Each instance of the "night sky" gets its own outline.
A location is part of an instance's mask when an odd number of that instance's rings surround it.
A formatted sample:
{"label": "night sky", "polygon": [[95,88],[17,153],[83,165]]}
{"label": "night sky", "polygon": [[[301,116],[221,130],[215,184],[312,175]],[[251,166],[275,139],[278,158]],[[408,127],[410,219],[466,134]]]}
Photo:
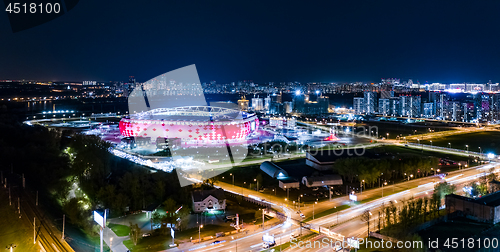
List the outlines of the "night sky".
{"label": "night sky", "polygon": [[487,0],[477,1],[446,1],[442,0],[420,1],[399,0],[395,1],[370,0],[366,1],[272,1],[199,1],[171,0],[112,1],[84,0],[66,14],[52,21],[24,31],[13,33],[5,12],[0,13],[0,79],[37,79],[59,81],[95,80],[100,81],[127,80],[129,75],[135,75],[138,81],[144,81],[168,71],[195,63],[202,83],[214,80],[221,83],[242,80],[252,80],[257,82],[280,81],[322,82],[365,81],[373,82],[393,77],[433,82],[500,82],[500,1]]}

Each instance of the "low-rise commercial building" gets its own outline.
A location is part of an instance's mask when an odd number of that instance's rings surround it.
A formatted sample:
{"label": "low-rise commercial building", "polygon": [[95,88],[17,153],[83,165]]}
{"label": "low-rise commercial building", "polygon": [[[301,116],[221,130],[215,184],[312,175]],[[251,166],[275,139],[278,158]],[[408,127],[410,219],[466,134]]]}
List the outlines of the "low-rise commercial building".
{"label": "low-rise commercial building", "polygon": [[489,223],[496,224],[500,221],[500,192],[496,192],[486,196],[479,198],[474,199],[453,194],[447,195],[445,197],[445,201],[447,213],[449,214],[459,212],[457,213],[462,214],[466,217],[477,221]]}

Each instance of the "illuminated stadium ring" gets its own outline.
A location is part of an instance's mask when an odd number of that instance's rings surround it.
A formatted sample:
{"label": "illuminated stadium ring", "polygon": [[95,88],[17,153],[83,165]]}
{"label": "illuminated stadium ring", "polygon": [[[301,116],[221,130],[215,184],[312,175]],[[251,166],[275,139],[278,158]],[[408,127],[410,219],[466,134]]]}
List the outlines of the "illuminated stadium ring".
{"label": "illuminated stadium ring", "polygon": [[121,134],[126,137],[136,137],[151,138],[151,140],[158,138],[166,138],[170,139],[175,138],[181,139],[183,144],[205,145],[231,143],[239,143],[244,142],[249,134],[258,129],[258,119],[256,115],[232,109],[218,107],[204,106],[185,106],[187,107],[165,108],[160,108],[133,114],[130,117],[122,118],[119,124],[119,129]]}

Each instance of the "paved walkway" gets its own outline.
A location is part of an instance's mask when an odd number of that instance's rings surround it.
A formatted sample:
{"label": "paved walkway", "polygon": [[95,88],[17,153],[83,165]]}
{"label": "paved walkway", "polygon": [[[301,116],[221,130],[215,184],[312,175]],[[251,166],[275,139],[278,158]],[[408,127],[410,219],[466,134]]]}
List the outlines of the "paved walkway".
{"label": "paved walkway", "polygon": [[130,236],[126,236],[118,237],[110,228],[106,227],[103,234],[104,242],[110,247],[111,251],[116,252],[127,252],[128,248],[123,244],[123,241],[128,240]]}

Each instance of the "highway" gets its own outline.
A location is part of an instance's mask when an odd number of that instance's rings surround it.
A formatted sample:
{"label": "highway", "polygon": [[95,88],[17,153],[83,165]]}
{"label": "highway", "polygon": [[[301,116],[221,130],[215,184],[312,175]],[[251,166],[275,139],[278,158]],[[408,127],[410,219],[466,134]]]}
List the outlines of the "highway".
{"label": "highway", "polygon": [[[290,241],[291,234],[299,232],[298,227],[294,225],[290,225],[282,224],[284,225],[279,225],[261,232],[249,234],[242,233],[232,236],[228,236],[217,239],[225,242],[215,245],[211,245],[212,241],[206,242],[199,245],[194,245],[188,251],[195,251],[199,252],[212,251],[216,252],[221,251],[228,251],[232,252],[239,251],[250,251],[255,252],[264,250],[263,245],[262,236],[265,234],[274,235],[276,243],[274,247],[275,250],[279,250],[280,245]],[[307,234],[312,232],[302,229],[303,235]]]}
{"label": "highway", "polygon": [[[365,191],[358,195],[358,201],[365,199],[373,198],[377,196],[382,196],[382,189],[385,193],[386,197],[376,199],[363,204],[354,205],[349,208],[330,215],[315,219],[308,222],[313,230],[318,230],[319,226],[327,228],[334,232],[342,235],[345,237],[365,237],[367,234],[367,224],[360,219],[360,215],[367,209],[373,213],[370,222],[372,231],[378,223],[378,212],[383,204],[390,204],[391,201],[396,204],[400,204],[404,201],[413,198],[421,197],[432,194],[435,184],[446,181],[451,184],[458,185],[473,181],[480,177],[487,175],[491,168],[495,168],[494,173],[500,172],[500,170],[495,162],[479,166],[450,172],[444,180],[437,176],[430,176],[416,179],[393,185],[388,185],[383,188],[378,188]],[[236,192],[247,196],[251,195],[272,203],[290,208],[291,206],[284,199],[274,196],[235,186],[219,181],[216,185],[226,190]],[[237,238],[238,244],[238,249],[243,249],[247,251],[259,251],[257,244],[262,245],[261,239],[263,232],[253,236]],[[315,212],[318,213],[325,210],[350,203],[347,197],[343,196],[334,199],[330,201],[321,202],[315,205]],[[230,247],[235,246],[236,240],[227,241],[227,238],[225,243],[214,247],[207,246],[196,251],[214,251],[227,249],[231,251]],[[301,211],[308,217],[312,216],[312,205],[309,204],[301,207]],[[275,234],[277,238],[282,230],[277,227],[267,232]],[[300,218],[294,209],[290,214],[292,220],[299,220]],[[291,228],[296,229],[298,228],[296,221],[292,221]],[[297,251],[308,251],[304,247]],[[320,250],[312,249],[311,251],[322,251]],[[288,234],[292,231],[284,231]],[[396,193],[387,196],[392,192]]]}
{"label": "highway", "polygon": [[[308,223],[314,228],[320,226],[329,227],[337,224],[337,217],[339,224],[349,220],[349,225],[338,225],[333,230],[347,237],[363,237],[363,232],[366,236],[366,223],[356,219],[366,210],[372,211],[372,219],[378,219],[378,210],[383,204],[390,204],[391,201],[397,204],[409,199],[432,194],[435,184],[441,182],[445,181],[452,184],[457,185],[476,180],[478,178],[489,174],[490,168],[495,168],[495,173],[500,171],[496,163],[492,163],[466,169],[450,172],[448,176],[444,179],[434,176],[417,179],[403,183],[413,188],[407,190],[352,207],[348,209],[338,212],[338,218],[335,214],[316,219]],[[374,191],[379,191],[379,189],[375,189]]]}

